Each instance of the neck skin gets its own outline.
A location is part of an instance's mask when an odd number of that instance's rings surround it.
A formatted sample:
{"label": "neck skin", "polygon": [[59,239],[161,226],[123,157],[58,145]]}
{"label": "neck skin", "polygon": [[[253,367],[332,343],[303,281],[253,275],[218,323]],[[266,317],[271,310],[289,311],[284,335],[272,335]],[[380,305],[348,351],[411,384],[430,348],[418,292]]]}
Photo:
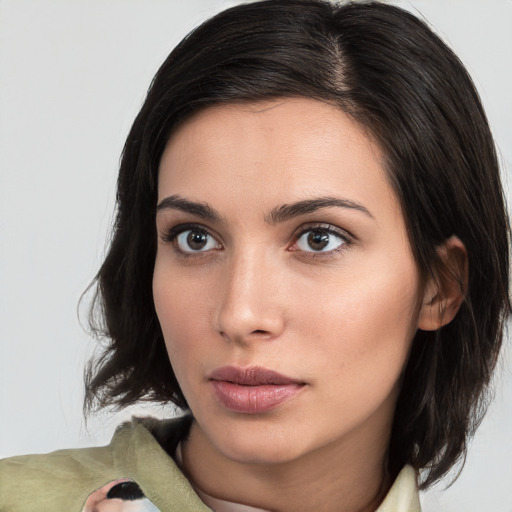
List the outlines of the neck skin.
{"label": "neck skin", "polygon": [[369,422],[374,427],[377,423],[381,428],[366,428],[352,432],[335,442],[308,453],[295,460],[278,464],[247,464],[228,459],[210,442],[195,420],[192,425],[188,439],[182,443],[183,465],[184,472],[197,488],[216,498],[277,512],[283,511],[364,512],[374,512],[385,497],[392,483],[385,471],[385,463],[391,428],[391,421],[387,414],[377,411],[375,422]]}

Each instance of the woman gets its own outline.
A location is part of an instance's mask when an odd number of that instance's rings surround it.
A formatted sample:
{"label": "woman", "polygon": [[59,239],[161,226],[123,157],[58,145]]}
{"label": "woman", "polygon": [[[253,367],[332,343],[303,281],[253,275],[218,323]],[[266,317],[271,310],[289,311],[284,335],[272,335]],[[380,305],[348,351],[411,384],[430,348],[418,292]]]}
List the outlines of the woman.
{"label": "woman", "polygon": [[464,452],[468,434],[479,420],[482,393],[494,368],[508,311],[508,229],[493,142],[477,94],[460,62],[426,26],[402,10],[378,4],[332,5],[320,2],[271,1],[233,8],[210,20],[179,45],[158,72],[126,143],[118,182],[118,215],[111,248],[98,276],[98,295],[111,345],[88,372],[87,406],[124,406],[142,398],[175,403],[191,414],[170,423],[135,422],[120,429],[109,448],[5,461],[2,473],[8,492],[4,507],[14,506],[17,482],[24,481],[30,497],[53,481],[56,489],[40,503],[87,509],[115,499],[106,491],[130,480],[161,510],[239,509],[296,510],[418,510],[415,472],[425,469],[420,484],[424,489],[443,475]]}

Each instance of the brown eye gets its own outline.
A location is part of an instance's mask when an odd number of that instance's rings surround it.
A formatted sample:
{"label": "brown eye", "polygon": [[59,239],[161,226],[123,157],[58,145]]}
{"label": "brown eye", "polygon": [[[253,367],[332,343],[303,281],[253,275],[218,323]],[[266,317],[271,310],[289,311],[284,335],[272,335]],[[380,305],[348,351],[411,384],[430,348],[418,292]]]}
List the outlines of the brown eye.
{"label": "brown eye", "polygon": [[327,228],[314,228],[303,232],[297,240],[296,245],[299,250],[307,252],[330,252],[339,248],[347,242],[341,235]]}
{"label": "brown eye", "polygon": [[208,240],[208,236],[204,233],[195,232],[191,231],[187,236],[187,244],[191,249],[196,250],[200,250],[204,248],[207,244]]}
{"label": "brown eye", "polygon": [[204,252],[212,249],[219,248],[219,244],[210,234],[205,231],[197,229],[188,229],[177,235],[175,239],[175,243],[182,252]]}
{"label": "brown eye", "polygon": [[324,248],[328,246],[329,242],[330,234],[311,232],[308,235],[307,240],[308,246],[312,249],[316,251],[320,251],[324,249]]}

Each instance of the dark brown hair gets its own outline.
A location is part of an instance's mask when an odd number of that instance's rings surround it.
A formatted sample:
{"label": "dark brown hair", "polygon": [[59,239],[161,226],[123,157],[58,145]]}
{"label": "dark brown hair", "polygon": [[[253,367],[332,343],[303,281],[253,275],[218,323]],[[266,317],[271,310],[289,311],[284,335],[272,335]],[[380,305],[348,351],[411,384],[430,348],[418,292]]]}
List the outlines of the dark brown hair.
{"label": "dark brown hair", "polygon": [[422,488],[441,478],[466,450],[466,442],[483,415],[486,391],[497,359],[503,335],[503,323],[510,310],[508,293],[509,249],[508,224],[493,141],[479,97],[466,70],[451,50],[420,20],[400,8],[375,2],[333,4],[325,1],[271,0],[236,6],[217,15],[186,36],[158,70],[125,144],[118,180],[117,213],[109,252],[96,278],[97,287],[91,325],[106,341],[104,352],[90,364],[86,373],[86,410],[106,406],[123,407],[139,400],[170,402],[188,408],[167,356],[152,297],[152,277],[156,251],[155,217],[158,165],[164,148],[175,127],[206,106],[229,102],[252,102],[271,98],[303,96],[333,103],[367,129],[384,150],[388,175],[402,208],[417,265],[424,277],[441,272],[436,248],[453,234],[464,242],[469,256],[469,279],[465,300],[453,322],[435,332],[417,332],[404,374],[390,444],[388,467],[393,475],[406,463],[425,470]]}

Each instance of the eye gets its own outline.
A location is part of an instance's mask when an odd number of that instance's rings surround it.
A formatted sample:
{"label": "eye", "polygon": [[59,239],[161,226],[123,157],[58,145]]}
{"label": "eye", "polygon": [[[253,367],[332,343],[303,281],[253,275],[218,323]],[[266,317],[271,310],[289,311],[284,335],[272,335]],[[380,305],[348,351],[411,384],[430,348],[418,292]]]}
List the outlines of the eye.
{"label": "eye", "polygon": [[346,237],[336,231],[332,228],[322,227],[308,228],[300,234],[295,244],[296,249],[306,252],[326,253],[336,251],[349,242]]}
{"label": "eye", "polygon": [[210,250],[222,248],[217,240],[207,231],[199,227],[181,228],[181,230],[179,227],[173,230],[174,232],[169,234],[166,240],[172,242],[180,252],[189,254],[193,253],[206,252]]}

